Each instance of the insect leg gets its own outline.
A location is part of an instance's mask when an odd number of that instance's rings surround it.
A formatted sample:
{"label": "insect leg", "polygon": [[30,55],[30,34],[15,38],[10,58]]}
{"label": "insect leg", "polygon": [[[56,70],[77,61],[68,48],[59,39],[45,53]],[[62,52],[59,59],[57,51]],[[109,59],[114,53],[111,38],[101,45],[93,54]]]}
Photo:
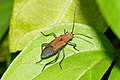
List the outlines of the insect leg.
{"label": "insect leg", "polygon": [[43,71],[47,65],[55,63],[58,59],[60,52],[61,51],[59,51],[55,59],[45,64],[42,70]]}
{"label": "insect leg", "polygon": [[59,64],[60,68],[62,69],[62,68],[61,64],[65,57],[65,53],[63,48],[62,51],[63,49],[63,57]]}
{"label": "insect leg", "polygon": [[73,46],[74,49],[78,51],[80,51],[76,48],[76,44],[72,42],[68,42],[68,46],[69,45]]}
{"label": "insect leg", "polygon": [[40,63],[42,60],[42,58],[40,61],[36,62],[36,64]]}
{"label": "insect leg", "polygon": [[42,32],[41,32],[43,35],[47,37],[48,36],[53,35],[56,39],[57,37],[55,33],[45,34]]}

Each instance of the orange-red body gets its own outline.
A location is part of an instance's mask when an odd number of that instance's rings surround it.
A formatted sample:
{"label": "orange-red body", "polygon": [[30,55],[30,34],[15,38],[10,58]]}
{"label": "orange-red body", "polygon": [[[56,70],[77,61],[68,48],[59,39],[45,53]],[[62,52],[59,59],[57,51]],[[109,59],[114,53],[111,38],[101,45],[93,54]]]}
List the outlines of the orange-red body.
{"label": "orange-red body", "polygon": [[62,35],[60,35],[60,36],[56,38],[47,45],[42,52],[41,57],[44,58],[51,57],[49,56],[56,54],[61,48],[62,50],[62,47],[66,45],[68,41],[72,39],[73,38],[73,34],[71,33],[66,33]]}
{"label": "orange-red body", "polygon": [[62,35],[61,35],[52,41],[47,45],[52,46],[53,46],[53,51],[56,51],[63,47],[71,38],[72,40],[73,34],[69,33],[67,33]]}

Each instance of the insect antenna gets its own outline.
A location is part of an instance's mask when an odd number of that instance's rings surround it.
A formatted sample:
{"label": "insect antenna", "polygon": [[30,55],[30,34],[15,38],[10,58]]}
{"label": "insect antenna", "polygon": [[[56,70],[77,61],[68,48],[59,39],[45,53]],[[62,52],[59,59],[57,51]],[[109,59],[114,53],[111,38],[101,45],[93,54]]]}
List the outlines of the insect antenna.
{"label": "insect antenna", "polygon": [[72,34],[74,29],[75,23],[75,16],[76,12],[76,8],[75,6],[74,12],[74,16],[73,23],[73,27],[71,32]]}
{"label": "insect antenna", "polygon": [[73,35],[81,35],[88,38],[92,39],[92,38],[88,36],[83,34],[78,33]]}
{"label": "insect antenna", "polygon": [[[92,38],[88,36],[83,34],[78,33],[73,35],[81,35],[90,39],[92,39]],[[93,43],[85,39],[80,37],[75,36],[72,38],[78,38],[83,39],[83,40],[92,44]]]}

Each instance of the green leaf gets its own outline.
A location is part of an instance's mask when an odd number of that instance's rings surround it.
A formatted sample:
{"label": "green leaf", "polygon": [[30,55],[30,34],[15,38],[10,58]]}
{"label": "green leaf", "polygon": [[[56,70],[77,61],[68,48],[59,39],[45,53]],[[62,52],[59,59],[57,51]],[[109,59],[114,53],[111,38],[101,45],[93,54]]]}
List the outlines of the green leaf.
{"label": "green leaf", "polygon": [[113,68],[109,77],[109,80],[119,80],[120,78],[119,73],[120,75],[120,61],[119,59]]}
{"label": "green leaf", "polygon": [[120,7],[119,9],[120,0],[97,0],[98,3],[101,9],[101,10],[103,13],[106,19],[110,26],[110,27],[112,30],[120,40]]}
{"label": "green leaf", "polygon": [[[74,34],[78,33],[86,35],[92,38],[92,39],[89,38],[81,35],[77,35],[75,36],[79,38],[73,38],[73,40],[72,41],[77,44],[76,48],[80,50],[79,52],[74,49],[73,48],[72,46],[68,45],[67,45],[64,47],[65,51],[65,58],[62,63],[62,67],[63,69],[61,70],[58,63],[60,63],[59,62],[63,56],[61,51],[59,58],[57,62],[51,65],[48,65],[42,73],[41,71],[42,69],[45,64],[49,62],[55,58],[55,56],[51,57],[48,59],[43,60],[41,63],[37,64],[35,63],[40,60],[41,51],[41,47],[42,43],[48,43],[54,39],[54,37],[52,36],[45,37],[40,33],[32,40],[31,40],[18,56],[16,58],[9,67],[2,77],[2,80],[33,80],[31,79],[40,80],[45,80],[46,78],[50,80],[67,80],[74,80],[78,79],[89,80],[100,80],[100,79],[104,74],[106,72],[112,61],[114,56],[114,50],[112,46],[105,36],[100,32],[88,26],[80,24],[75,24],[75,27]],[[53,25],[47,29],[43,31],[41,29],[39,32],[41,31],[47,34],[54,32],[57,36],[63,34],[64,30],[65,29],[70,32],[71,32],[72,27],[72,23],[69,23],[65,24],[59,24]]]}
{"label": "green leaf", "polygon": [[[63,70],[60,69],[58,65],[59,65],[58,63],[53,66],[49,68],[45,71],[36,77],[34,80],[40,80],[38,79],[46,80],[50,79],[48,80],[100,80],[101,78],[104,74],[108,66],[110,65],[110,58],[108,57],[106,57],[106,52],[97,50],[95,51],[83,52],[79,53],[67,58],[68,59],[65,59],[63,64],[62,67],[63,65]],[[108,64],[109,62],[109,65]]]}
{"label": "green leaf", "polygon": [[13,0],[0,0],[0,42],[1,40],[6,32],[7,32],[9,24],[11,14],[12,10],[12,8]]}
{"label": "green leaf", "polygon": [[76,22],[79,23],[86,24],[94,27],[102,32],[103,32],[106,30],[107,26],[101,14],[95,1],[93,0],[92,1],[88,0],[84,1],[84,0],[49,0],[45,1],[47,0],[42,1],[38,0],[15,0],[14,4],[13,15],[11,21],[10,31],[9,38],[10,48],[10,52],[14,52],[22,50],[26,44],[38,34],[40,30],[43,30],[48,28],[52,26],[49,26],[58,23],[62,23],[73,22],[73,15],[75,7],[77,8],[76,17]]}

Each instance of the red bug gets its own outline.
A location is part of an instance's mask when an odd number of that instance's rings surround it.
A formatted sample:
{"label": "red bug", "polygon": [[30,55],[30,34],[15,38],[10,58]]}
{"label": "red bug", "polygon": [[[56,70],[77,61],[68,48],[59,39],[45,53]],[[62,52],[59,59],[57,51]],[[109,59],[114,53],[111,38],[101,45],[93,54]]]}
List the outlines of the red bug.
{"label": "red bug", "polygon": [[[63,50],[63,57],[59,64],[61,69],[62,69],[62,68],[61,64],[65,57],[64,47],[68,44],[68,45],[72,45],[75,50],[79,51],[80,50],[76,49],[76,44],[72,42],[70,42],[75,34],[74,34],[73,33],[75,22],[75,17],[76,7],[74,13],[73,27],[71,33],[67,32],[65,31],[67,30],[64,30],[64,34],[63,34],[58,37],[54,34],[56,33],[52,33],[48,34],[47,35],[41,32],[44,36],[48,36],[52,35],[56,38],[49,43],[43,43],[41,46],[42,53],[41,54],[41,60],[35,63],[39,63],[44,59],[46,59],[52,56],[57,54],[56,58],[53,60],[45,64],[45,65],[42,70],[43,71],[46,66],[50,64],[55,63],[57,61],[61,50]],[[92,38],[83,34],[76,34],[77,35],[82,35],[86,37],[90,38]],[[42,48],[45,47],[44,49]]]}

